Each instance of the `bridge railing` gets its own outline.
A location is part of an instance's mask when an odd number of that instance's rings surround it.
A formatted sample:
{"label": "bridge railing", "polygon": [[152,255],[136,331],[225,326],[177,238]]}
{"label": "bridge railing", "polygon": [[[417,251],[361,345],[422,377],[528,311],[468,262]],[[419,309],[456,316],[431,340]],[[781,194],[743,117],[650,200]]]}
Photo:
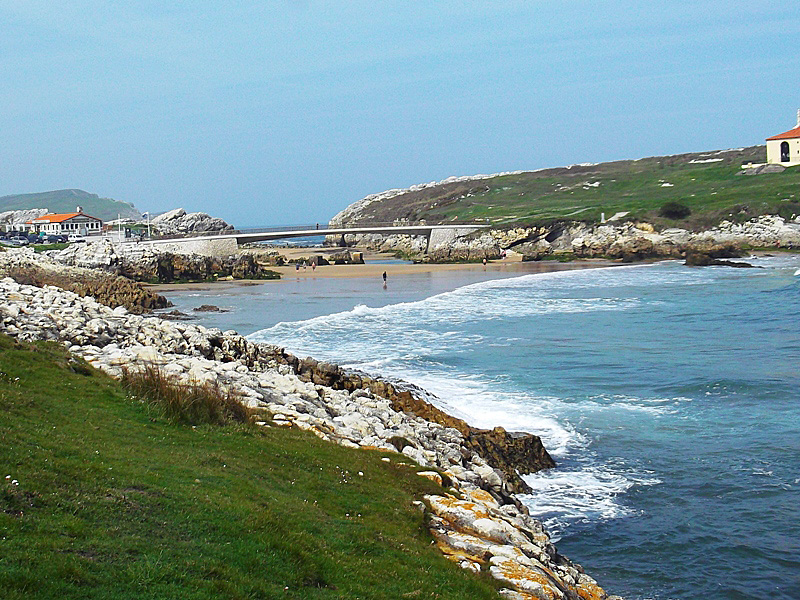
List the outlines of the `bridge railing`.
{"label": "bridge railing", "polygon": [[[308,225],[298,225],[278,226],[259,228],[242,228],[201,232],[193,232],[181,234],[155,235],[151,239],[158,240],[179,239],[225,235],[240,235],[266,233],[309,231],[309,236],[314,236],[318,231],[320,235],[326,235],[326,231],[346,229],[379,228],[388,227],[400,228],[441,225],[436,223],[430,223],[423,221],[373,222],[365,223],[350,223],[331,226],[326,223],[319,223]],[[487,220],[468,221],[447,223],[443,225],[474,226],[485,226],[490,222]]]}

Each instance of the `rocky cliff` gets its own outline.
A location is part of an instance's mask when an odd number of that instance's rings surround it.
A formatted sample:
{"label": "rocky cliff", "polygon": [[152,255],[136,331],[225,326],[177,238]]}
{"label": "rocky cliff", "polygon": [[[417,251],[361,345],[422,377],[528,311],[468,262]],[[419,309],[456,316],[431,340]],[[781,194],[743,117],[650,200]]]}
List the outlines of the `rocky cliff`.
{"label": "rocky cliff", "polygon": [[669,228],[657,231],[652,224],[636,222],[593,224],[573,222],[558,222],[543,226],[481,230],[456,237],[446,243],[428,248],[426,237],[402,235],[384,236],[370,234],[345,236],[346,243],[386,252],[396,252],[418,260],[434,262],[475,261],[500,258],[504,251],[514,251],[523,255],[524,260],[539,260],[551,257],[568,256],[579,258],[594,258],[601,257],[631,261],[649,258],[684,258],[687,252],[712,252],[716,257],[739,256],[744,249],[755,247],[786,248],[800,247],[800,223],[797,219],[788,221],[777,215],[765,215],[743,223],[724,221],[714,228],[697,232],[676,228]]}

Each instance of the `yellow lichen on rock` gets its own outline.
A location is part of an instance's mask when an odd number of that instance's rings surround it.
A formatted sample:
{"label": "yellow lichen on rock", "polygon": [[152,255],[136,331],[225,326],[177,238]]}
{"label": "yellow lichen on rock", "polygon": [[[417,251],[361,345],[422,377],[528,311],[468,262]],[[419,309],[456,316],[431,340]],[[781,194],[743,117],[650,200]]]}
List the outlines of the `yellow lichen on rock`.
{"label": "yellow lichen on rock", "polygon": [[526,593],[513,590],[506,588],[502,588],[504,589],[499,590],[499,595],[505,600],[539,600],[535,596]]}
{"label": "yellow lichen on rock", "polygon": [[538,569],[529,568],[512,559],[505,558],[500,560],[492,560],[494,564],[490,567],[490,571],[495,578],[507,584],[517,591],[531,595],[538,600],[563,600],[565,596],[556,583],[547,575]]}
{"label": "yellow lichen on rock", "polygon": [[499,503],[495,499],[493,496],[486,491],[482,489],[478,488],[479,489],[470,490],[468,493],[469,497],[475,502],[490,507],[498,507]]}
{"label": "yellow lichen on rock", "polygon": [[577,584],[574,589],[582,600],[605,600],[607,597],[606,592],[591,578],[582,574]]}

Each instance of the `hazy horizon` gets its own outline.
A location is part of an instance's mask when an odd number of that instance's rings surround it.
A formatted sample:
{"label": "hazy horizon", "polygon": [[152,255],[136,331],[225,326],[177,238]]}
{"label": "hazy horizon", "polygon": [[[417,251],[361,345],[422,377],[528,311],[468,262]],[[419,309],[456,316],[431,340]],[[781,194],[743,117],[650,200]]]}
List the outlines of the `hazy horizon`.
{"label": "hazy horizon", "polygon": [[5,84],[0,99],[0,196],[73,188],[135,204],[141,211],[161,212],[178,207],[219,216],[239,226],[321,222],[365,195],[449,177],[559,166],[763,144],[765,138],[793,127],[800,96],[791,94],[799,60],[789,44],[800,30],[800,7],[759,2],[672,2],[669,6],[623,2],[542,3],[538,2],[467,3],[351,2],[345,5],[307,0],[168,6],[148,1],[115,6],[107,2],[0,2],[0,70]]}

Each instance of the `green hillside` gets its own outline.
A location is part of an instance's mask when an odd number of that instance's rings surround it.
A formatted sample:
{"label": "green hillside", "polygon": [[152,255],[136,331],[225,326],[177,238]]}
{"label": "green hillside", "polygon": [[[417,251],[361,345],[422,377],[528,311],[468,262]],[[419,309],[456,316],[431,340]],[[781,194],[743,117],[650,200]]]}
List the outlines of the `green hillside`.
{"label": "green hillside", "polygon": [[[703,227],[718,223],[722,219],[745,220],[761,214],[781,214],[787,218],[800,213],[800,168],[788,169],[781,173],[750,176],[741,174],[743,163],[765,161],[765,146],[715,152],[695,153],[548,169],[476,180],[448,183],[410,192],[369,205],[359,220],[389,222],[402,219],[448,222],[479,219],[498,224],[530,224],[562,219],[598,221],[604,212],[607,218],[618,212],[629,212],[631,217],[666,225],[680,224],[687,227]],[[693,214],[679,222],[659,217],[659,209],[669,201],[677,201],[689,207]]]}
{"label": "green hillside", "polygon": [[441,492],[442,488],[414,472],[420,468],[399,454],[343,448],[297,430],[246,425],[179,425],[125,392],[119,383],[72,358],[58,344],[25,344],[0,335],[0,599],[17,600],[36,598],[85,599],[206,599],[229,598],[343,599],[360,598],[395,600],[399,598],[497,599],[497,584],[487,575],[475,576],[446,560],[433,544],[422,514],[412,503],[426,493]]}
{"label": "green hillside", "polygon": [[92,194],[82,190],[72,189],[65,189],[38,193],[18,194],[0,197],[0,211],[40,208],[46,208],[53,213],[63,213],[74,212],[77,206],[81,206],[85,213],[101,218],[105,221],[115,219],[119,216],[130,218],[140,218],[140,213],[132,204],[108,198],[101,198],[96,194]]}

